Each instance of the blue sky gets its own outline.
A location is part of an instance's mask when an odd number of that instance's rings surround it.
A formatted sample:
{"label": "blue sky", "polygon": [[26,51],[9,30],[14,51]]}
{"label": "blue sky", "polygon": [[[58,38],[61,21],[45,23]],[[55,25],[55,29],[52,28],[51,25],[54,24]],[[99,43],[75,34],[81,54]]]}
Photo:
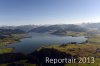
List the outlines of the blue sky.
{"label": "blue sky", "polygon": [[76,24],[86,22],[100,22],[100,0],[0,0],[0,25],[19,25],[36,24],[74,24],[72,23]]}

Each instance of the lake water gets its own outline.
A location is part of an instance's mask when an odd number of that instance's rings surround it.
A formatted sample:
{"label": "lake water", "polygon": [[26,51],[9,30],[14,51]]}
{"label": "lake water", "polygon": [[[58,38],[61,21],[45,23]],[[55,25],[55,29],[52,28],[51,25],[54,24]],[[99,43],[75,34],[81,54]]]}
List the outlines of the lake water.
{"label": "lake water", "polygon": [[12,44],[11,44],[6,47],[14,47],[15,48],[14,51],[15,52],[30,53],[33,52],[33,51],[42,46],[45,46],[57,44],[61,44],[65,43],[74,42],[81,43],[86,41],[88,39],[83,36],[77,37],[66,36],[62,36],[52,35],[44,33],[29,33],[29,35],[33,36],[30,38],[25,38],[20,40],[22,41]]}

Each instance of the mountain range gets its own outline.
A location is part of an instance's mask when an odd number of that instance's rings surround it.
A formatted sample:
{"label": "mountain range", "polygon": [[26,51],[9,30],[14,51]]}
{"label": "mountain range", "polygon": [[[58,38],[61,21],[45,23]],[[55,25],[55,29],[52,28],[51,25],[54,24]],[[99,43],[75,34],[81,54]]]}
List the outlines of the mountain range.
{"label": "mountain range", "polygon": [[96,30],[100,30],[100,23],[83,23],[79,25],[73,24],[63,24],[49,25],[28,25],[14,26],[4,26],[0,27],[0,29],[13,29],[11,30],[17,29],[27,32],[40,32],[38,33],[48,32],[61,31],[69,31],[82,32],[87,31],[87,29]]}

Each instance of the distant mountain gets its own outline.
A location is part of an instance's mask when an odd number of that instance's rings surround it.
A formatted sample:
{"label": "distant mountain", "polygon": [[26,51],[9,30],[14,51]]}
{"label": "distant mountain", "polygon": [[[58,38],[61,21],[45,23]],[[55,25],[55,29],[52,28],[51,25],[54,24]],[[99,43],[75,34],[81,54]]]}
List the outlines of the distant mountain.
{"label": "distant mountain", "polygon": [[[65,33],[67,31],[83,32],[87,30],[79,25],[74,25],[74,24],[61,24],[61,25],[21,25],[21,26],[2,26],[2,27],[0,27],[0,29],[6,29],[7,30],[7,29],[11,29],[11,30],[19,29],[19,30],[25,31],[25,32],[38,32],[38,33],[50,32],[50,33],[55,32],[56,33],[56,32],[62,32]],[[55,32],[55,31],[57,31]]]}
{"label": "distant mountain", "polygon": [[25,33],[25,32],[19,29],[0,29],[0,35],[5,35],[16,34]]}
{"label": "distant mountain", "polygon": [[64,24],[62,25],[55,25],[45,26],[41,26],[33,29],[29,32],[40,32],[38,33],[45,32],[51,32],[58,31],[56,32],[63,31],[69,31],[82,32],[86,31],[87,30],[82,27],[78,25],[70,24]]}
{"label": "distant mountain", "polygon": [[24,25],[22,26],[17,26],[16,29],[19,29],[24,31],[27,32],[33,29],[39,27],[36,25]]}
{"label": "distant mountain", "polygon": [[87,28],[95,28],[100,29],[100,23],[84,23],[80,25]]}
{"label": "distant mountain", "polygon": [[93,34],[100,34],[100,23],[84,23],[80,25],[88,30],[88,33]]}
{"label": "distant mountain", "polygon": [[39,26],[35,25],[22,25],[20,26],[4,26],[0,27],[0,29],[19,29],[23,31],[27,32]]}
{"label": "distant mountain", "polygon": [[50,25],[28,25],[14,26],[4,26],[0,27],[0,33],[2,38],[4,36],[5,38],[5,35],[13,34],[18,33],[24,33],[33,32],[42,33],[46,33],[58,35],[66,35],[68,31],[75,32],[86,32],[90,34],[100,34],[100,23],[84,23],[79,25],[71,24],[64,24]]}

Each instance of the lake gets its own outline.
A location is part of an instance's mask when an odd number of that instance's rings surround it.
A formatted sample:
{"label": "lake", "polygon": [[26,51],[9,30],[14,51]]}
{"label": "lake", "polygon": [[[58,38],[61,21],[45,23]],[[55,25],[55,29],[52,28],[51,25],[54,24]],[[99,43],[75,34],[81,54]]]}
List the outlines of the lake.
{"label": "lake", "polygon": [[57,44],[61,44],[73,42],[81,43],[86,41],[88,39],[83,36],[78,37],[66,36],[62,36],[54,35],[43,33],[30,33],[28,34],[33,37],[29,38],[25,38],[20,40],[22,41],[16,43],[10,44],[6,47],[14,47],[15,49],[14,50],[15,54],[17,52],[25,53],[25,54],[33,52],[35,50],[40,47],[45,46]]}

